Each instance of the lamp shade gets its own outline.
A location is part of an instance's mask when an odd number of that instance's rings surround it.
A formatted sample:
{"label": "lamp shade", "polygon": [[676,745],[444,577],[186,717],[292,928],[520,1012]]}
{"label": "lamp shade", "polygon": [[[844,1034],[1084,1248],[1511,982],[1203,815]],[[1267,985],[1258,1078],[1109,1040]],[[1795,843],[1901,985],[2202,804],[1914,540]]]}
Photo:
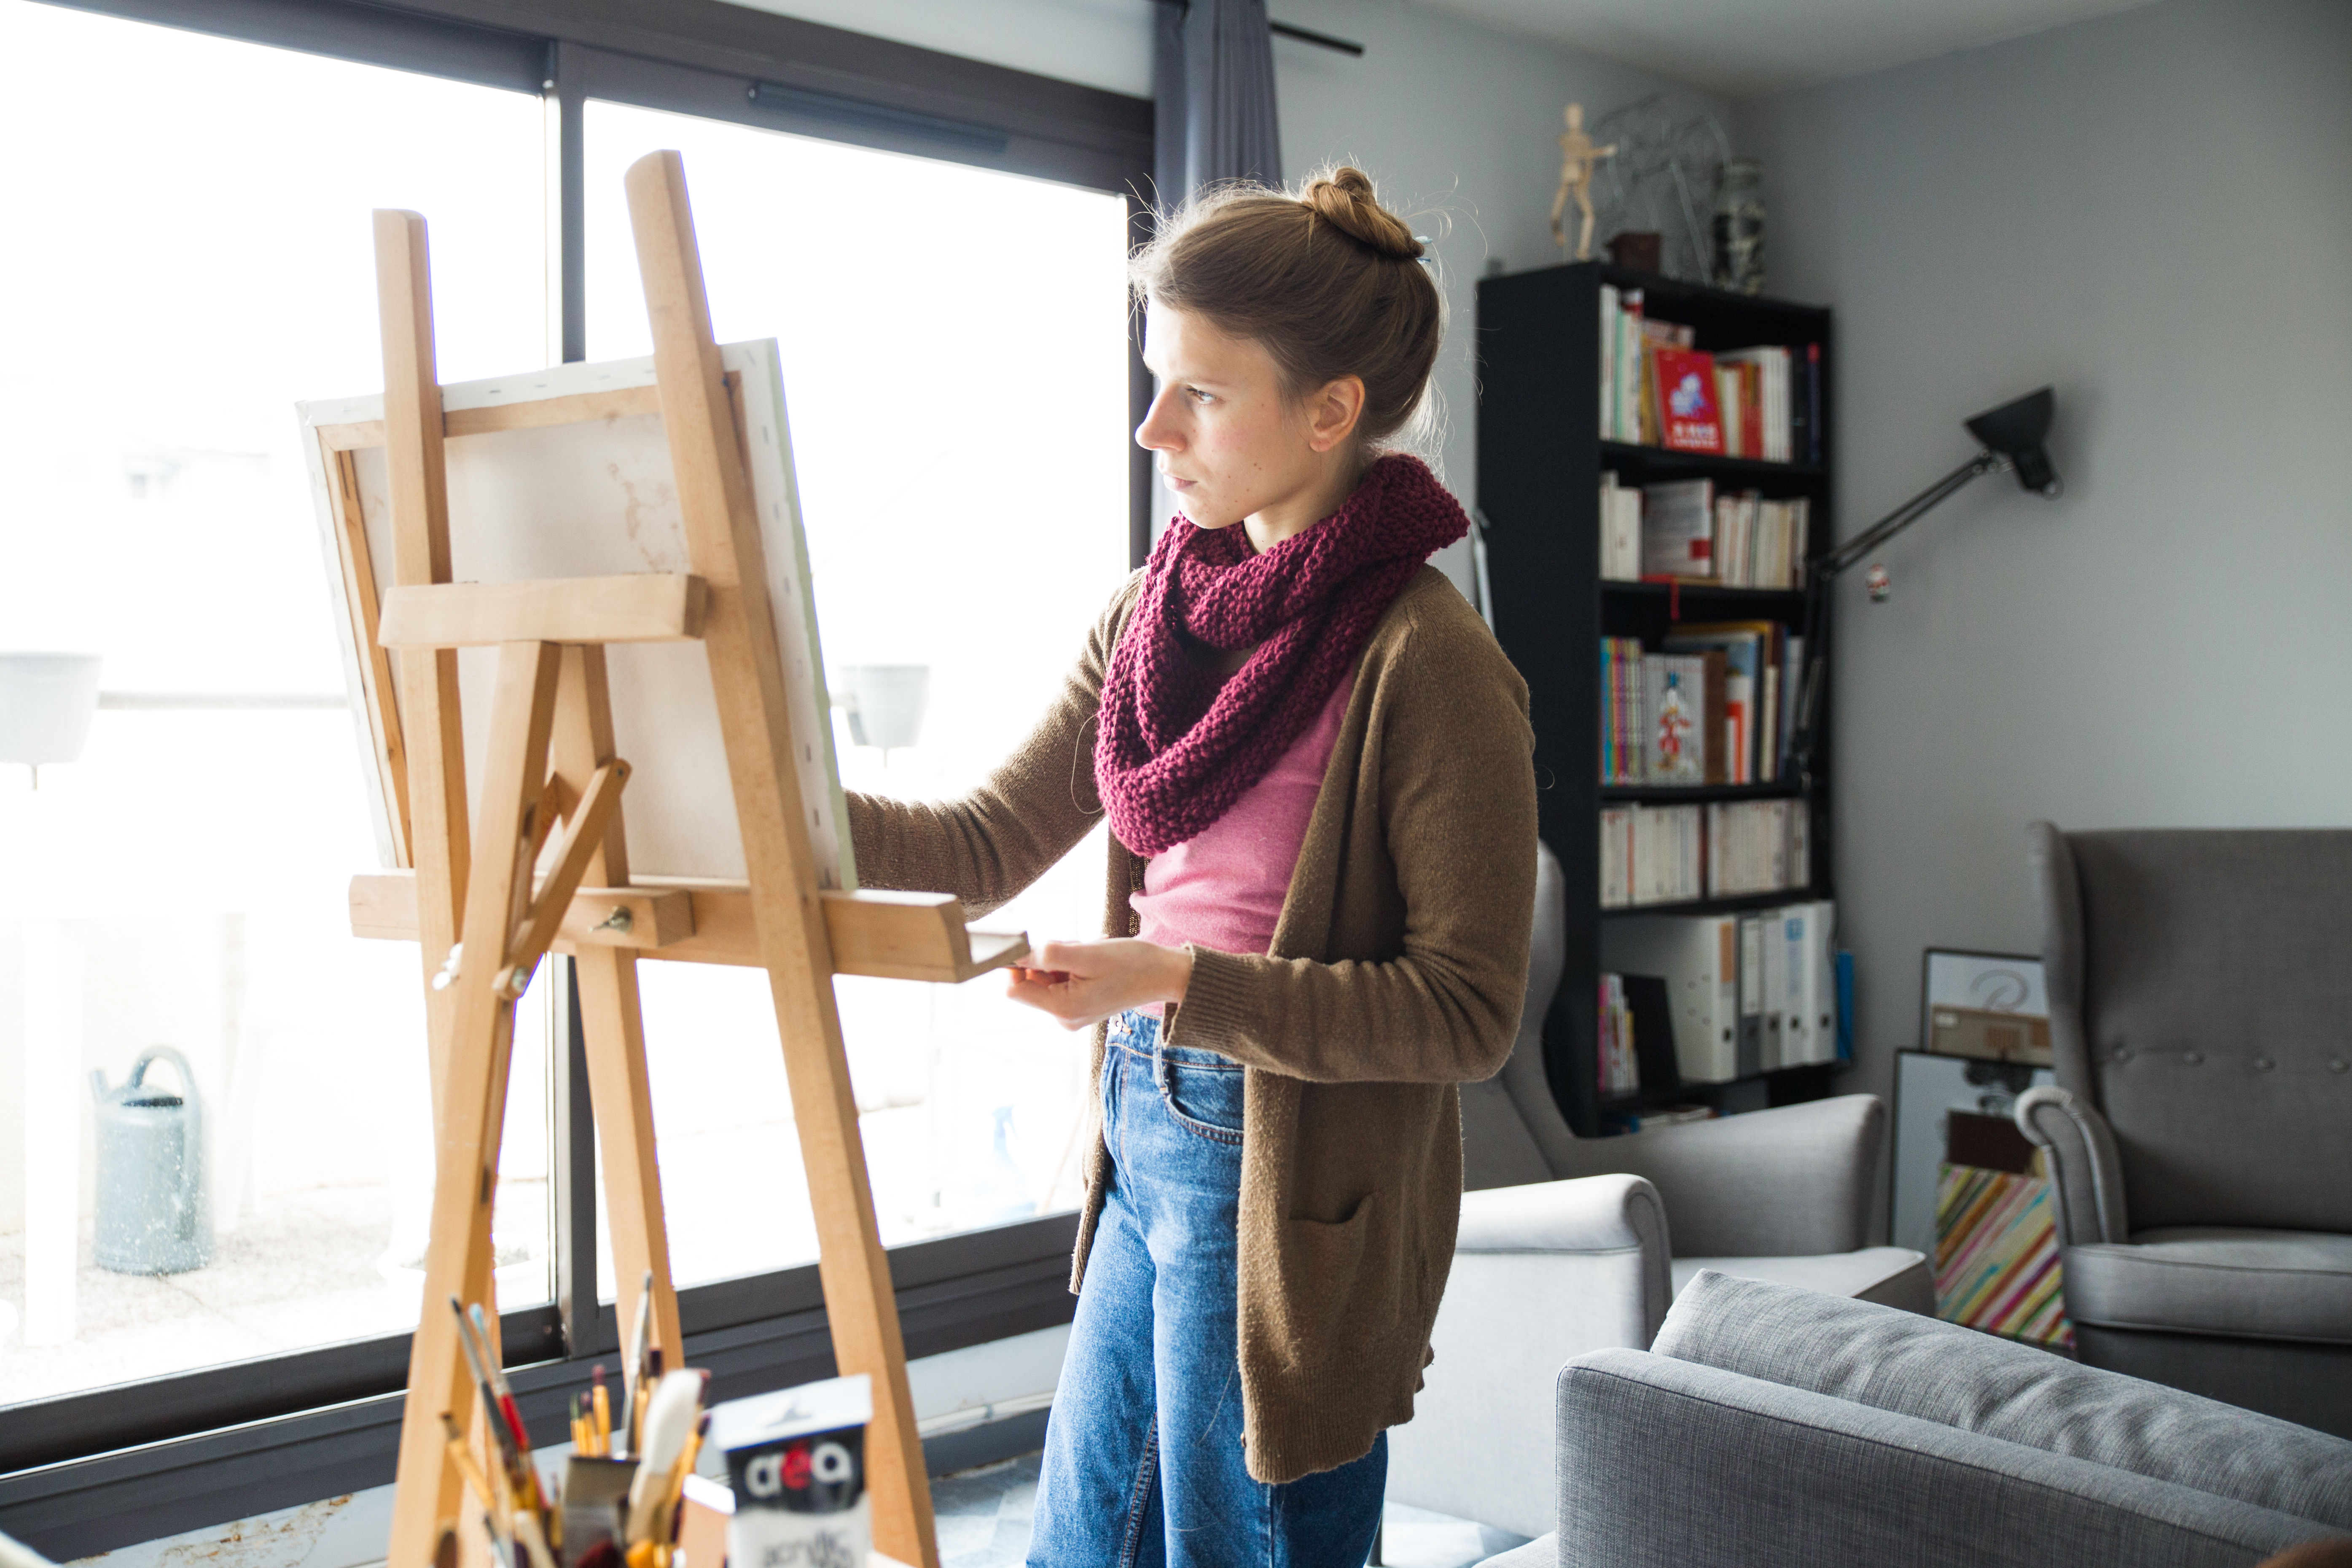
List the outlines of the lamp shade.
{"label": "lamp shade", "polygon": [[2063,482],[2054,468],[2044,445],[2055,412],[2053,388],[2045,387],[1964,421],[1968,430],[1986,448],[2011,460],[2022,489],[2055,498],[2063,489]]}
{"label": "lamp shade", "polygon": [[75,762],[82,750],[97,704],[101,659],[98,655],[47,652],[0,652],[0,763],[38,765]]}

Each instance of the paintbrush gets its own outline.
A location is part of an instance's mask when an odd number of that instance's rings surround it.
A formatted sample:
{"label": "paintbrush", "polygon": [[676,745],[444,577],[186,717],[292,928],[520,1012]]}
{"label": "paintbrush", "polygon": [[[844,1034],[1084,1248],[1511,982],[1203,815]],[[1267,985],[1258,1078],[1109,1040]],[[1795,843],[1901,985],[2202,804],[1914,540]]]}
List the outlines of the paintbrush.
{"label": "paintbrush", "polygon": [[700,1373],[683,1370],[665,1376],[647,1399],[637,1470],[628,1495],[625,1538],[633,1543],[646,1539],[667,1489],[670,1472],[697,1428],[703,1383]]}
{"label": "paintbrush", "polygon": [[515,1479],[515,1455],[512,1450],[519,1439],[517,1434],[506,1428],[499,1408],[496,1384],[492,1380],[488,1365],[496,1359],[488,1354],[487,1343],[478,1346],[471,1331],[472,1326],[459,1300],[453,1294],[448,1300],[457,1318],[460,1346],[475,1381],[486,1419],[510,1479]]}
{"label": "paintbrush", "polygon": [[477,1304],[468,1311],[453,1294],[449,1300],[458,1318],[460,1341],[481,1393],[487,1425],[496,1439],[510,1489],[518,1503],[537,1510],[545,1507],[532,1458],[528,1433],[489,1342],[482,1309]]}
{"label": "paintbrush", "polygon": [[478,1302],[469,1308],[472,1324],[497,1399],[496,1409],[511,1431],[515,1451],[513,1458],[520,1469],[517,1489],[520,1499],[533,1510],[543,1510],[546,1505],[531,1455],[532,1445],[520,1410],[497,1357],[492,1353],[484,1309]]}
{"label": "paintbrush", "polygon": [[644,1360],[651,1331],[653,1272],[649,1268],[644,1274],[639,1300],[623,1364],[624,1403],[631,1416],[627,1440],[634,1447],[642,1442],[636,1421],[641,1415],[637,1401],[645,1382]]}

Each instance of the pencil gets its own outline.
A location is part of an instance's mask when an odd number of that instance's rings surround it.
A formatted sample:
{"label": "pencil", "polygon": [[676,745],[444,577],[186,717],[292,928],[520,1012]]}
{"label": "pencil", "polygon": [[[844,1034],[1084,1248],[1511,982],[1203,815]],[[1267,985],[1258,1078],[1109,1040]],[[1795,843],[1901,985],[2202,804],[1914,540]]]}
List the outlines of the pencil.
{"label": "pencil", "polygon": [[594,1382],[591,1396],[596,1455],[609,1458],[611,1450],[611,1410],[603,1365],[599,1363],[594,1368]]}

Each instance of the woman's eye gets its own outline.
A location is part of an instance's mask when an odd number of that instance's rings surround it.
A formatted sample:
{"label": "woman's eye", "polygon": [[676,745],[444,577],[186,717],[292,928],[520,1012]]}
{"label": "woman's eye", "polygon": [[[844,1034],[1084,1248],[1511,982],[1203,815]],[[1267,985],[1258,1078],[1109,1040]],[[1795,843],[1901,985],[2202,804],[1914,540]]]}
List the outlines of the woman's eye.
{"label": "woman's eye", "polygon": [[1197,404],[1205,404],[1213,400],[1212,395],[1197,386],[1188,386],[1184,388],[1186,395]]}

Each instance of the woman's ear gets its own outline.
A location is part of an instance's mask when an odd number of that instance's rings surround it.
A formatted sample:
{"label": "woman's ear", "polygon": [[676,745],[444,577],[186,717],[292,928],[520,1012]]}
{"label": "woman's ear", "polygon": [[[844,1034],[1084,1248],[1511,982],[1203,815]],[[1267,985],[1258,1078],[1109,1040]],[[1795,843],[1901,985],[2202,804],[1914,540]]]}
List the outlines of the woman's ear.
{"label": "woman's ear", "polygon": [[1309,395],[1307,402],[1310,448],[1318,453],[1328,452],[1350,440],[1361,416],[1366,395],[1362,379],[1350,375],[1335,379]]}

